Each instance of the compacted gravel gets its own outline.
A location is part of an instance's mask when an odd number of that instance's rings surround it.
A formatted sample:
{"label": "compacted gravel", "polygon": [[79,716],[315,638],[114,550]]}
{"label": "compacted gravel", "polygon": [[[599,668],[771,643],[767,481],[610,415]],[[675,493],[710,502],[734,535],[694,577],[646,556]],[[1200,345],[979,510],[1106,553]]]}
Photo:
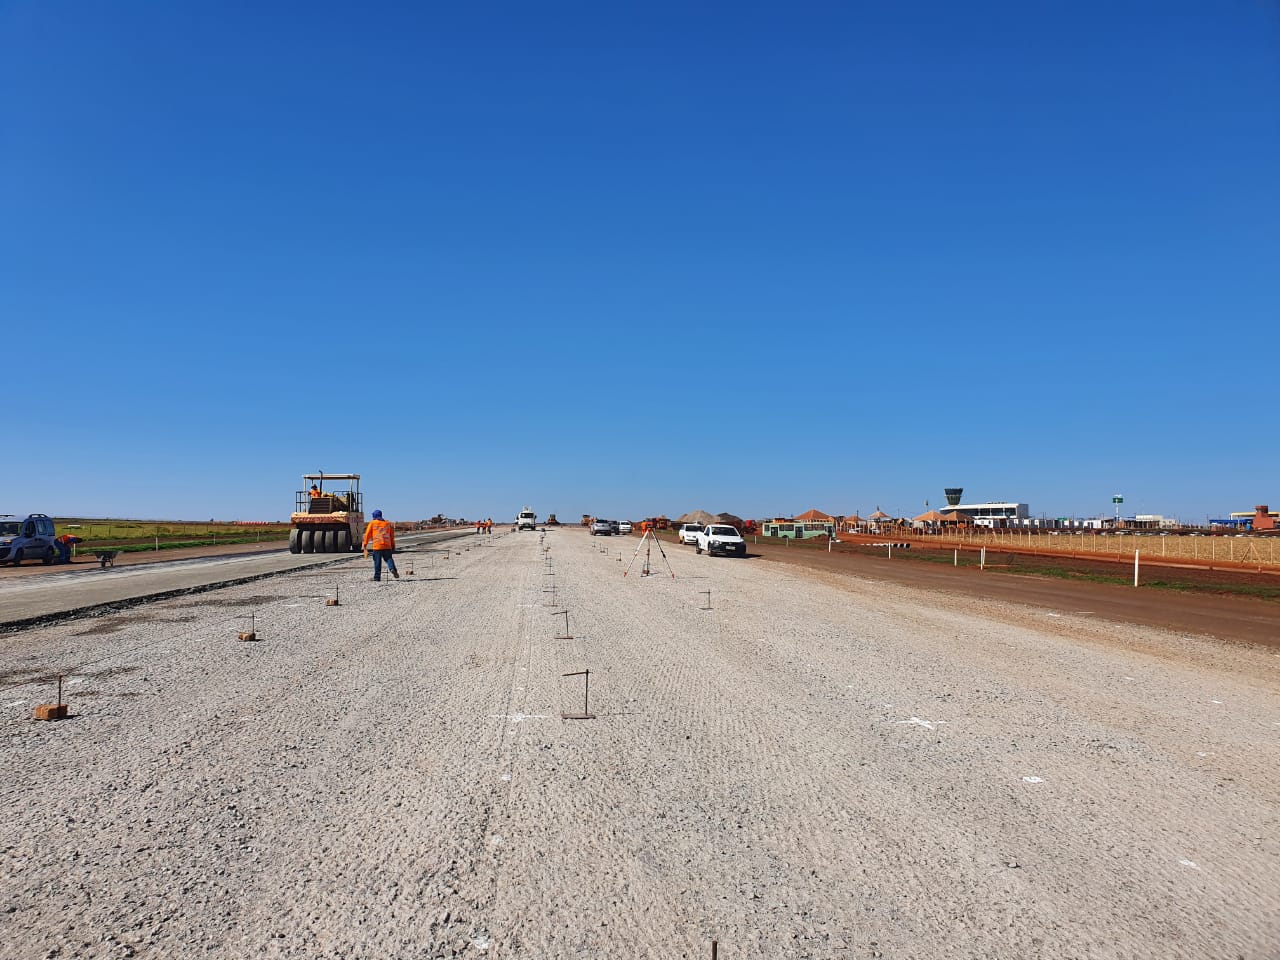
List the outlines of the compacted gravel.
{"label": "compacted gravel", "polygon": [[[1100,621],[1087,612],[990,603],[756,560],[709,559],[668,545],[675,581],[655,549],[652,576],[622,575],[638,541],[558,530],[455,541],[446,554],[424,546],[400,557],[402,580],[373,584],[361,559],[0,637],[0,957],[594,958],[709,957],[716,939],[720,958],[1257,958],[1280,957],[1280,659],[1269,651]],[[33,705],[50,700],[61,672],[74,718],[54,724],[30,720]],[[562,711],[580,711],[588,668],[592,720],[563,720]],[[258,641],[238,642],[252,612]]]}

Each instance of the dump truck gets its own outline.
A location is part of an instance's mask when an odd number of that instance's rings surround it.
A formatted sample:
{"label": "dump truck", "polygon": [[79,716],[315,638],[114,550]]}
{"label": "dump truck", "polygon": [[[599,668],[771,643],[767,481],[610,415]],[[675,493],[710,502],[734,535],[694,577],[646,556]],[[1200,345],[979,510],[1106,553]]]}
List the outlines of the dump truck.
{"label": "dump truck", "polygon": [[297,493],[295,507],[290,519],[292,527],[289,538],[290,553],[346,553],[360,550],[364,527],[363,501],[360,491],[360,474],[303,474],[304,489]]}
{"label": "dump truck", "polygon": [[517,519],[516,526],[517,531],[526,530],[532,531],[536,529],[536,515],[529,506],[525,506],[519,514]]}

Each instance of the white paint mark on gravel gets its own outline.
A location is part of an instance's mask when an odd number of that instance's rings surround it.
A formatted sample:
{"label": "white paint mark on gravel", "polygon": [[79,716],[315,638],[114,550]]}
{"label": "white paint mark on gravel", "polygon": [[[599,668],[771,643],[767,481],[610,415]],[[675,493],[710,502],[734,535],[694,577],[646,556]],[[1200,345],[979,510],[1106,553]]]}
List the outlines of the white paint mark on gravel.
{"label": "white paint mark on gravel", "polygon": [[78,677],[67,678],[66,683],[69,685],[77,685],[85,683],[85,678]]}
{"label": "white paint mark on gravel", "polygon": [[503,781],[507,781],[509,782],[512,778],[511,774],[506,773],[501,775],[500,779]]}
{"label": "white paint mark on gravel", "polygon": [[492,940],[487,934],[482,932],[476,935],[470,942],[481,952],[486,951],[492,944]]}
{"label": "white paint mark on gravel", "polygon": [[936,724],[946,724],[948,721],[928,721],[914,716],[907,719],[896,721],[895,724],[905,724],[922,726],[930,730],[934,729]]}
{"label": "white paint mark on gravel", "polygon": [[1130,682],[1135,682],[1135,678],[1134,678],[1130,676],[1124,676],[1123,679]]}
{"label": "white paint mark on gravel", "polygon": [[1045,615],[1052,618],[1059,618],[1063,615],[1056,613],[1050,612]]}
{"label": "white paint mark on gravel", "polygon": [[514,723],[519,723],[528,719],[543,719],[546,715],[526,715],[522,713],[507,715],[489,715],[493,719],[504,719],[509,720]]}
{"label": "white paint mark on gravel", "polygon": [[1220,700],[1214,699],[1210,701],[1214,704],[1221,705],[1225,702]]}
{"label": "white paint mark on gravel", "polygon": [[1201,868],[1194,861],[1187,859],[1180,859],[1179,862],[1182,865],[1193,869],[1200,870]]}
{"label": "white paint mark on gravel", "polygon": [[26,700],[16,700],[5,704],[6,708],[14,707],[22,705],[26,703]]}
{"label": "white paint mark on gravel", "polygon": [[492,845],[497,846],[503,845],[505,841],[504,837],[500,835],[493,835],[488,838],[488,842]]}
{"label": "white paint mark on gravel", "polygon": [[1044,782],[1043,778],[1034,776],[1022,776],[1022,781],[1026,783],[1035,784],[1043,783]]}

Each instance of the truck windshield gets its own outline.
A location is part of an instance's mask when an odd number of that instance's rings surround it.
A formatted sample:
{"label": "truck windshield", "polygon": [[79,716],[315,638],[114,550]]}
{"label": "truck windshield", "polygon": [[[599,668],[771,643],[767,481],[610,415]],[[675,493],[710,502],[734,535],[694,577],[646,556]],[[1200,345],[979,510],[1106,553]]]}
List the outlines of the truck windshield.
{"label": "truck windshield", "polygon": [[21,530],[21,523],[16,521],[14,522],[0,522],[0,535],[7,536],[16,536],[20,534]]}
{"label": "truck windshield", "polygon": [[727,526],[716,526],[710,528],[708,532],[710,535],[731,537],[738,535],[735,528]]}

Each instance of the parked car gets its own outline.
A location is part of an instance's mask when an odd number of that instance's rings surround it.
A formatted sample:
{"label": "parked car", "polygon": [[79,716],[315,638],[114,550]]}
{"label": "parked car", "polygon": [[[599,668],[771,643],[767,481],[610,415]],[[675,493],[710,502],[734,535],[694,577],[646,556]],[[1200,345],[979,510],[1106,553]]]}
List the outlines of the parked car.
{"label": "parked car", "polygon": [[697,535],[701,532],[703,528],[701,524],[691,523],[683,523],[679,532],[679,539],[682,544],[689,545],[696,545]]}
{"label": "parked car", "polygon": [[609,520],[612,535],[620,535],[620,525],[619,521],[615,520]]}
{"label": "parked car", "polygon": [[618,521],[619,533],[625,535],[629,535],[632,531],[632,525],[628,520]]}
{"label": "parked car", "polygon": [[594,519],[591,525],[590,531],[592,536],[604,535],[609,536],[613,534],[613,528],[611,522],[606,519]]}
{"label": "parked car", "polygon": [[54,520],[43,514],[24,515],[0,515],[0,564],[9,563],[17,567],[25,560],[39,559],[46,565],[53,563],[56,555]]}
{"label": "parked car", "polygon": [[719,524],[710,524],[696,535],[695,549],[698,554],[706,553],[712,556],[718,555],[745,557],[746,553],[745,541],[734,526]]}

